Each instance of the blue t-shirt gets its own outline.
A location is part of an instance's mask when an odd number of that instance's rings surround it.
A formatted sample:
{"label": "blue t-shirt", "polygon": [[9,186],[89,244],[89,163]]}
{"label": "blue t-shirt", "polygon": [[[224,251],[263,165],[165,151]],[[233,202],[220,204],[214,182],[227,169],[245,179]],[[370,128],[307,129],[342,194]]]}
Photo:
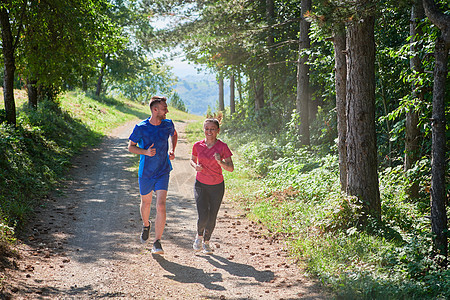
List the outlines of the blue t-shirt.
{"label": "blue t-shirt", "polygon": [[139,177],[144,178],[157,178],[170,172],[172,168],[168,153],[169,146],[168,141],[169,136],[173,136],[175,129],[172,120],[168,119],[162,120],[161,124],[157,126],[150,124],[149,118],[144,120],[135,126],[132,133],[129,138],[132,142],[137,143],[139,148],[147,149],[153,144],[153,148],[157,149],[155,156],[140,155],[139,173]]}

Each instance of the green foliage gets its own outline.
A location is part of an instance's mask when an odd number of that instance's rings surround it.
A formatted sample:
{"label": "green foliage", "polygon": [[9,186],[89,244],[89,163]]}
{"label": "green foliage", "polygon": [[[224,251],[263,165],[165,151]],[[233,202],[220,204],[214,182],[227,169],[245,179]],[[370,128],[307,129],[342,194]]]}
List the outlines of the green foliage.
{"label": "green foliage", "polygon": [[7,217],[10,226],[16,224],[20,226],[31,212],[35,201],[46,194],[50,188],[53,188],[70,164],[70,157],[87,143],[91,143],[100,137],[88,132],[88,128],[73,119],[65,112],[61,111],[57,103],[48,101],[43,101],[37,110],[26,111],[19,115],[17,127],[14,129],[7,126],[3,123],[0,128],[1,137],[0,142],[0,162],[1,166],[0,177],[0,183],[2,192],[1,205],[2,215]]}
{"label": "green foliage", "polygon": [[172,87],[176,80],[169,68],[156,59],[151,59],[140,62],[139,71],[135,72],[132,77],[126,76],[121,79],[117,79],[110,87],[111,94],[117,93],[121,94],[125,97],[135,101],[147,104],[152,96],[157,94],[168,95],[172,95]]}
{"label": "green foliage", "polygon": [[[305,262],[309,271],[316,275],[326,284],[332,287],[338,298],[349,299],[445,299],[449,297],[450,271],[439,268],[430,255],[431,244],[429,210],[429,196],[426,188],[429,184],[429,160],[422,160],[408,173],[404,173],[401,166],[386,169],[380,173],[380,186],[382,205],[382,222],[369,219],[367,227],[361,226],[362,204],[357,198],[345,196],[340,190],[337,156],[333,155],[324,155],[321,148],[299,148],[296,143],[297,138],[290,129],[295,123],[285,126],[286,131],[275,134],[262,134],[259,130],[246,127],[239,129],[241,124],[227,124],[232,120],[225,118],[226,137],[228,143],[234,149],[236,170],[245,170],[245,174],[226,174],[230,197],[241,204],[248,213],[249,218],[261,221],[267,228],[267,234],[270,238],[287,240],[292,255]],[[408,199],[405,191],[412,180],[418,180],[423,188],[420,199]],[[242,192],[243,185],[251,187]],[[252,182],[258,182],[258,187],[253,186]]]}
{"label": "green foliage", "polygon": [[179,110],[184,112],[188,112],[188,111],[184,103],[180,97],[178,93],[175,92],[169,99],[169,105]]}
{"label": "green foliage", "polygon": [[[10,244],[14,243],[16,240],[14,234],[14,228],[0,221],[0,256],[2,257],[6,257],[10,252]],[[2,278],[0,276],[0,288],[2,285],[2,281],[1,283]],[[1,215],[0,220],[4,219]]]}

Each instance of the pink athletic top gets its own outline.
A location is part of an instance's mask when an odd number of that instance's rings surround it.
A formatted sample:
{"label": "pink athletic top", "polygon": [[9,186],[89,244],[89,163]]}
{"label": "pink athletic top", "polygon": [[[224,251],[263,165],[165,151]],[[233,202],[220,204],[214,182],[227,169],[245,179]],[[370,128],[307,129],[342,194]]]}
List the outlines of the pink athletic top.
{"label": "pink athletic top", "polygon": [[199,141],[194,144],[192,152],[192,155],[197,156],[198,164],[202,165],[203,169],[201,172],[197,172],[196,179],[200,182],[204,184],[210,185],[214,185],[223,182],[222,168],[217,162],[214,157],[214,153],[219,153],[222,159],[224,159],[232,156],[232,154],[226,143],[225,143],[218,139],[214,146],[209,149],[206,144],[204,140]]}

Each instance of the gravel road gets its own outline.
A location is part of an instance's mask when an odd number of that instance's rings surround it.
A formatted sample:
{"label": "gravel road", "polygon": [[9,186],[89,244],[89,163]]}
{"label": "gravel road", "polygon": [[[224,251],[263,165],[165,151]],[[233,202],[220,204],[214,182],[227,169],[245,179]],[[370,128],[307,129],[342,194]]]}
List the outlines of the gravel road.
{"label": "gravel road", "polygon": [[[86,150],[74,159],[70,177],[62,190],[46,199],[41,209],[29,223],[28,229],[17,246],[19,257],[10,258],[3,290],[0,294],[0,299],[210,299],[326,299],[330,298],[320,284],[308,277],[288,256],[281,241],[264,238],[262,226],[244,218],[241,211],[225,200],[219,214],[217,225],[211,241],[214,251],[213,255],[194,254],[192,244],[195,234],[196,212],[193,194],[194,171],[189,165],[191,146],[184,138],[185,123],[179,122],[175,124],[179,134],[179,141],[171,175],[167,205],[167,223],[162,242],[166,255],[151,255],[151,244],[142,245],[139,240],[141,225],[139,210],[139,197],[136,171],[131,168],[133,157],[126,149],[129,135],[135,123],[131,122],[113,131],[98,147]],[[156,209],[152,202],[152,220]]]}

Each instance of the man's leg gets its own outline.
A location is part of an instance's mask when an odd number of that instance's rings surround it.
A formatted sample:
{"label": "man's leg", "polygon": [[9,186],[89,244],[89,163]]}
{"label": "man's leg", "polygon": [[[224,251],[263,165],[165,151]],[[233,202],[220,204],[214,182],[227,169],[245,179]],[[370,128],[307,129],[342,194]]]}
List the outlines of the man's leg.
{"label": "man's leg", "polygon": [[155,230],[155,241],[161,239],[165,227],[166,219],[166,204],[167,190],[157,190],[156,193],[156,209]]}
{"label": "man's leg", "polygon": [[140,211],[142,220],[143,222],[143,226],[148,227],[150,224],[149,220],[150,216],[151,205],[152,201],[152,192],[148,193],[150,194],[145,195],[141,195]]}

